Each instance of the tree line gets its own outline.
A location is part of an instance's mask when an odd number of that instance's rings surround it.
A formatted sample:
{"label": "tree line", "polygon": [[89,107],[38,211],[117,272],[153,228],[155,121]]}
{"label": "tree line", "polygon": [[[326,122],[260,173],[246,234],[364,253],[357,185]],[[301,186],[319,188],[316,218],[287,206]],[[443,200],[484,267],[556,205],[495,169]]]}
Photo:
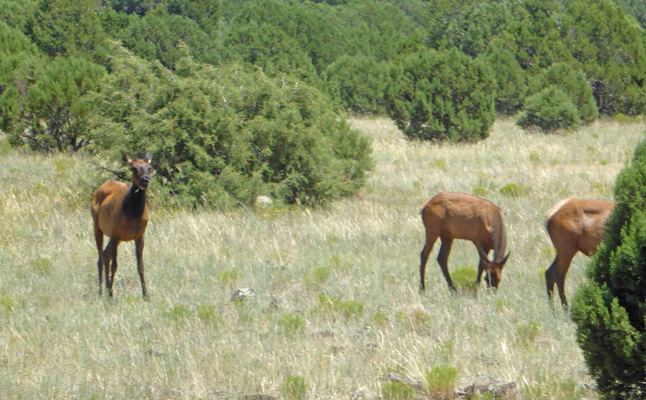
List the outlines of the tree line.
{"label": "tree line", "polygon": [[288,203],[319,204],[357,191],[364,183],[372,165],[369,142],[346,124],[348,114],[388,115],[409,138],[428,140],[474,141],[486,138],[497,115],[515,116],[520,127],[550,132],[589,123],[602,115],[642,115],[646,110],[645,5],[633,0],[496,0],[395,0],[239,0],[0,0],[0,127],[15,144],[47,152],[86,150],[109,154],[123,147],[141,153],[152,150],[165,193],[188,204],[249,204],[260,194]]}

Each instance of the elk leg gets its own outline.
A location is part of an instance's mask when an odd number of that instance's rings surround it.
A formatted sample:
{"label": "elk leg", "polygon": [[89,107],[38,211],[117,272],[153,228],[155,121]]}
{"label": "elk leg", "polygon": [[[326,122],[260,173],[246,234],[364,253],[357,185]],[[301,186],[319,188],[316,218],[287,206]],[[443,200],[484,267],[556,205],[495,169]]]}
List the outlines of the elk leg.
{"label": "elk leg", "polygon": [[105,286],[108,293],[112,292],[111,291],[110,270],[110,265],[112,257],[112,247],[113,243],[111,239],[110,239],[102,254],[102,258],[101,262],[105,276]]}
{"label": "elk leg", "polygon": [[558,260],[558,254],[554,259],[549,268],[545,272],[546,287],[547,291],[548,298],[551,304],[553,295],[554,283],[554,275],[557,268]]}
{"label": "elk leg", "polygon": [[103,275],[103,236],[103,232],[95,227],[95,237],[99,256],[98,257],[97,268],[98,266],[99,286],[99,295],[102,295]]}
{"label": "elk leg", "polygon": [[487,267],[487,260],[482,258],[481,253],[485,254],[483,255],[488,255],[489,251],[490,250],[485,250],[480,248],[476,246],[479,256],[478,272],[476,282],[476,283],[478,287],[481,281],[482,275]]}
{"label": "elk leg", "polygon": [[557,254],[553,262],[545,273],[548,298],[551,300],[552,298],[554,283],[556,283],[561,301],[562,305],[567,308],[568,304],[565,294],[565,289],[564,284],[566,275],[569,269],[572,260],[576,252],[566,251],[568,252],[563,251],[559,252],[557,249]]}
{"label": "elk leg", "polygon": [[137,260],[137,267],[140,278],[142,289],[144,299],[148,299],[146,285],[144,275],[143,250],[144,248],[144,241],[143,236],[135,241],[136,254]]}
{"label": "elk leg", "polygon": [[[111,269],[108,273],[108,265],[106,262],[106,284],[108,291],[109,296],[112,297],[113,293],[112,287],[113,288],[114,279],[118,267],[117,260],[117,251],[118,241],[114,239],[110,239],[108,246],[109,250],[107,251],[110,255],[111,261]],[[109,282],[108,280],[108,276],[109,274]]]}
{"label": "elk leg", "polygon": [[427,235],[425,244],[423,249],[421,253],[420,276],[420,282],[419,291],[424,293],[425,289],[425,270],[428,258],[434,246],[435,241],[437,240],[437,236],[431,236]]}
{"label": "elk leg", "polygon": [[456,291],[455,287],[450,277],[448,269],[448,257],[451,250],[452,243],[453,239],[445,238],[441,238],[441,247],[437,259],[438,263],[439,263],[445,278],[447,282],[449,287],[452,291]]}

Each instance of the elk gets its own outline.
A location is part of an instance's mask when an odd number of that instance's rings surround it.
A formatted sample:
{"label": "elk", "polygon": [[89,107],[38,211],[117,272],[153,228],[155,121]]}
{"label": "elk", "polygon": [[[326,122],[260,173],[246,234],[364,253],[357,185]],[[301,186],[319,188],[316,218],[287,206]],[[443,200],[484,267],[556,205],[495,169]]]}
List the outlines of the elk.
{"label": "elk", "polygon": [[[486,272],[485,280],[488,286],[497,288],[501,279],[501,273],[510,253],[505,254],[507,235],[504,215],[500,207],[491,202],[467,194],[457,193],[439,193],[432,198],[422,207],[421,214],[426,233],[426,241],[421,254],[420,277],[420,291],[425,291],[425,269],[428,258],[438,237],[441,239],[441,247],[437,259],[449,287],[452,291],[456,290],[449,274],[447,263],[453,240],[458,239],[469,240],[475,245],[479,254],[478,274],[476,284],[480,283],[483,272]],[[493,260],[489,261],[488,252],[494,249]]]}
{"label": "elk", "polygon": [[[102,282],[103,270],[105,270],[105,285],[110,298],[113,294],[112,288],[117,268],[117,249],[120,242],[134,240],[137,260],[137,267],[142,287],[143,297],[147,299],[147,292],[144,274],[143,252],[144,246],[144,234],[149,219],[146,201],[146,193],[150,180],[150,176],[152,169],[150,152],[147,152],[143,159],[132,160],[123,150],[122,155],[124,162],[130,166],[132,173],[132,183],[129,185],[125,183],[113,180],[109,180],[102,184],[94,193],[91,202],[91,209],[94,225],[94,230],[98,254],[99,294],[102,295]],[[104,235],[108,236],[110,240],[106,248],[102,251]],[[107,268],[111,265],[111,269]]]}
{"label": "elk", "polygon": [[556,250],[556,257],[545,273],[546,285],[548,297],[551,301],[555,282],[558,288],[561,301],[564,308],[568,307],[564,289],[565,278],[573,258],[578,251],[588,256],[595,253],[603,237],[605,224],[608,218],[615,208],[615,204],[611,202],[575,199],[576,198],[567,198],[560,201],[547,212],[545,218],[546,229]]}

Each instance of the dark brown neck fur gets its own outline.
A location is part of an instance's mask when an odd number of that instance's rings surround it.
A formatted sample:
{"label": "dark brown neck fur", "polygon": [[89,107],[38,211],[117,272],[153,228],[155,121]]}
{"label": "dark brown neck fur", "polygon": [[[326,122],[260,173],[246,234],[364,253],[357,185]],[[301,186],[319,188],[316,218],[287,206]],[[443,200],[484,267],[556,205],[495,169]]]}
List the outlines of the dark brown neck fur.
{"label": "dark brown neck fur", "polygon": [[122,209],[128,218],[136,219],[142,216],[146,206],[146,190],[140,190],[136,185],[132,184],[124,200],[122,205]]}

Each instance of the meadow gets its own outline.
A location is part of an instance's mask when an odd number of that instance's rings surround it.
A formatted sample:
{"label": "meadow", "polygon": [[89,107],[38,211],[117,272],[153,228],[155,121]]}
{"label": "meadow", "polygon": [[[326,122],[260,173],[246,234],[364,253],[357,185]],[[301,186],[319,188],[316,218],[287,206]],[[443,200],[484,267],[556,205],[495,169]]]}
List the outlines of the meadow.
{"label": "meadow", "polygon": [[[388,119],[352,119],[351,123],[372,138],[375,168],[366,186],[355,196],[315,209],[268,204],[230,210],[184,210],[162,205],[154,197],[154,178],[144,260],[150,301],[143,301],[132,243],[121,243],[114,298],[99,297],[95,247],[89,203],[94,188],[111,176],[88,154],[43,155],[12,147],[0,140],[0,397],[10,399],[449,399],[473,385],[513,388],[497,398],[540,399],[598,399],[576,340],[575,326],[556,302],[551,307],[545,293],[544,272],[555,255],[544,227],[544,213],[565,196],[612,201],[615,176],[631,159],[635,145],[643,138],[646,123],[600,120],[575,132],[549,135],[522,131],[510,120],[497,120],[489,138],[476,144],[436,144],[407,141]],[[419,293],[419,255],[425,240],[419,210],[430,197],[441,191],[472,193],[497,203],[506,212],[510,256],[497,292],[464,284],[455,295],[449,291],[435,259],[440,246],[437,242],[427,266],[425,293]],[[448,263],[456,283],[471,280],[477,264],[477,252],[471,242],[455,241]],[[585,277],[586,256],[576,255],[565,284],[569,300]],[[251,288],[255,295],[231,300],[236,289]],[[495,394],[486,391],[470,398],[491,399]]]}

